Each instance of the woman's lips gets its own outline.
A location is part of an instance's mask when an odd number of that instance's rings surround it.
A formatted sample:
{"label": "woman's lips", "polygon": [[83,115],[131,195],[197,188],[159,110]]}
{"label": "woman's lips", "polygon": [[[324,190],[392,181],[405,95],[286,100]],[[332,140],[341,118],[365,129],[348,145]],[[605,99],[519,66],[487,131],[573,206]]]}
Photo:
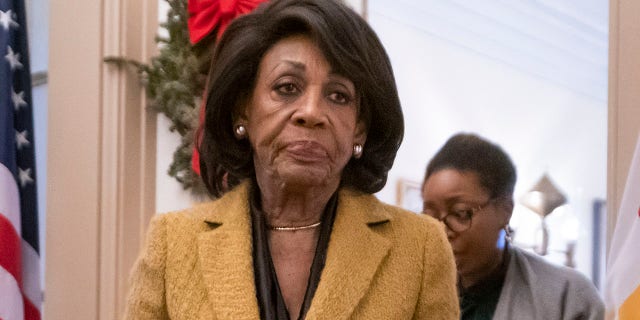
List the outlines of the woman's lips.
{"label": "woman's lips", "polygon": [[297,141],[287,145],[286,150],[294,159],[305,162],[314,162],[323,160],[327,158],[328,156],[322,145],[316,142],[310,141]]}

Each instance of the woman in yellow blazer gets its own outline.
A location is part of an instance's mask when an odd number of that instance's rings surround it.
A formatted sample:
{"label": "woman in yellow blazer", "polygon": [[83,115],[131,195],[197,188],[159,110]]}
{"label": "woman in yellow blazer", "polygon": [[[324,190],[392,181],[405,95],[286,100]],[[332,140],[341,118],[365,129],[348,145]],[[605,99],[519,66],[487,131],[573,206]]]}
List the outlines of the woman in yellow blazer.
{"label": "woman in yellow blazer", "polygon": [[[350,190],[342,190],[339,195],[340,199],[322,276],[306,319],[457,319],[457,300],[455,293],[453,267],[446,239],[439,236],[443,227],[429,220],[421,219],[413,214],[379,202],[373,196]],[[252,260],[251,225],[247,206],[248,186],[245,182],[217,201],[201,205],[186,211],[157,216],[152,223],[147,245],[139,260],[132,280],[134,285],[130,296],[128,318],[134,319],[260,319]]]}
{"label": "woman in yellow blazer", "polygon": [[339,2],[331,0],[274,0],[250,14],[238,18],[226,30],[215,50],[207,88],[204,134],[200,147],[202,176],[211,194],[220,199],[184,211],[158,216],[152,220],[146,245],[135,266],[126,313],[128,319],[458,319],[454,261],[441,224],[429,217],[423,217],[380,202],[372,194],[383,187],[403,135],[402,113],[389,60],[375,33],[359,16]]}

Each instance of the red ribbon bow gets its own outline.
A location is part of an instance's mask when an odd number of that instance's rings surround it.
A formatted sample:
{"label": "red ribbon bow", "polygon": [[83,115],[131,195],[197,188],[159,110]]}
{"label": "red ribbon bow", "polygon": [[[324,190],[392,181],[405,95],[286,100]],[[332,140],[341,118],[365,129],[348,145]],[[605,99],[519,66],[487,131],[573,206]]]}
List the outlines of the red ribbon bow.
{"label": "red ribbon bow", "polygon": [[188,0],[188,10],[189,14],[188,23],[188,27],[190,35],[190,40],[192,44],[196,44],[217,27],[218,28],[217,35],[218,39],[222,35],[231,21],[240,15],[248,13],[257,7],[261,3],[267,0]]}
{"label": "red ribbon bow", "polygon": [[[188,0],[188,13],[189,11],[188,26],[191,44],[196,44],[217,27],[217,37],[219,38],[232,20],[239,16],[250,12],[262,3],[268,0]],[[192,169],[200,176],[199,160],[200,156],[197,147],[197,145],[202,137],[202,131],[204,120],[205,103],[203,101],[199,115],[200,125],[196,135],[196,146],[194,146],[192,156]]]}

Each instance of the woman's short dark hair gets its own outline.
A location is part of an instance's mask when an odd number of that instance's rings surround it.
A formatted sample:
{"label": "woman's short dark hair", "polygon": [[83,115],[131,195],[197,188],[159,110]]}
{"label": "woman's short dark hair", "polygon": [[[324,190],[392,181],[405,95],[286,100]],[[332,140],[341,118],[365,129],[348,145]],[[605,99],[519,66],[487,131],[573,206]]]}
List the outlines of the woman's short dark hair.
{"label": "woman's short dark hair", "polygon": [[354,83],[360,102],[359,117],[367,126],[367,139],[360,159],[351,159],[343,171],[341,184],[368,193],[378,192],[384,186],[403,137],[404,129],[403,117],[390,61],[376,34],[362,18],[343,4],[333,0],[272,0],[249,14],[239,17],[230,24],[214,50],[206,91],[206,109],[203,137],[199,142],[201,175],[211,195],[219,196],[242,180],[255,176],[252,152],[248,139],[237,140],[232,132],[235,107],[250,97],[255,85],[259,65],[266,52],[278,41],[292,35],[303,34],[309,36],[319,47],[335,72],[348,78]]}
{"label": "woman's short dark hair", "polygon": [[468,134],[460,133],[451,137],[445,144],[436,154],[429,163],[427,167],[424,180],[425,182],[435,172],[445,169],[454,169],[460,171],[469,171],[477,174],[481,184],[485,190],[489,192],[492,199],[501,198],[512,200],[514,187],[516,180],[516,170],[509,156],[505,153],[501,147],[475,134]]}

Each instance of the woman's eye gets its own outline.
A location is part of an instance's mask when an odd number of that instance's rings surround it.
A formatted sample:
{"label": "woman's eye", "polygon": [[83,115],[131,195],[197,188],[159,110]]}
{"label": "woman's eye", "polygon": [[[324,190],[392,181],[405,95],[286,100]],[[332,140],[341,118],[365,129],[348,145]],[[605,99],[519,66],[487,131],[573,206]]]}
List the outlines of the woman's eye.
{"label": "woman's eye", "polygon": [[473,210],[469,209],[462,209],[460,210],[456,210],[453,212],[454,214],[458,219],[465,220],[470,218],[473,212]]}
{"label": "woman's eye", "polygon": [[279,85],[278,85],[275,90],[281,94],[288,95],[292,95],[298,92],[298,90],[294,83],[286,83]]}
{"label": "woman's eye", "polygon": [[336,103],[341,104],[347,104],[351,101],[350,97],[346,94],[339,92],[334,92],[329,95],[330,100]]}

